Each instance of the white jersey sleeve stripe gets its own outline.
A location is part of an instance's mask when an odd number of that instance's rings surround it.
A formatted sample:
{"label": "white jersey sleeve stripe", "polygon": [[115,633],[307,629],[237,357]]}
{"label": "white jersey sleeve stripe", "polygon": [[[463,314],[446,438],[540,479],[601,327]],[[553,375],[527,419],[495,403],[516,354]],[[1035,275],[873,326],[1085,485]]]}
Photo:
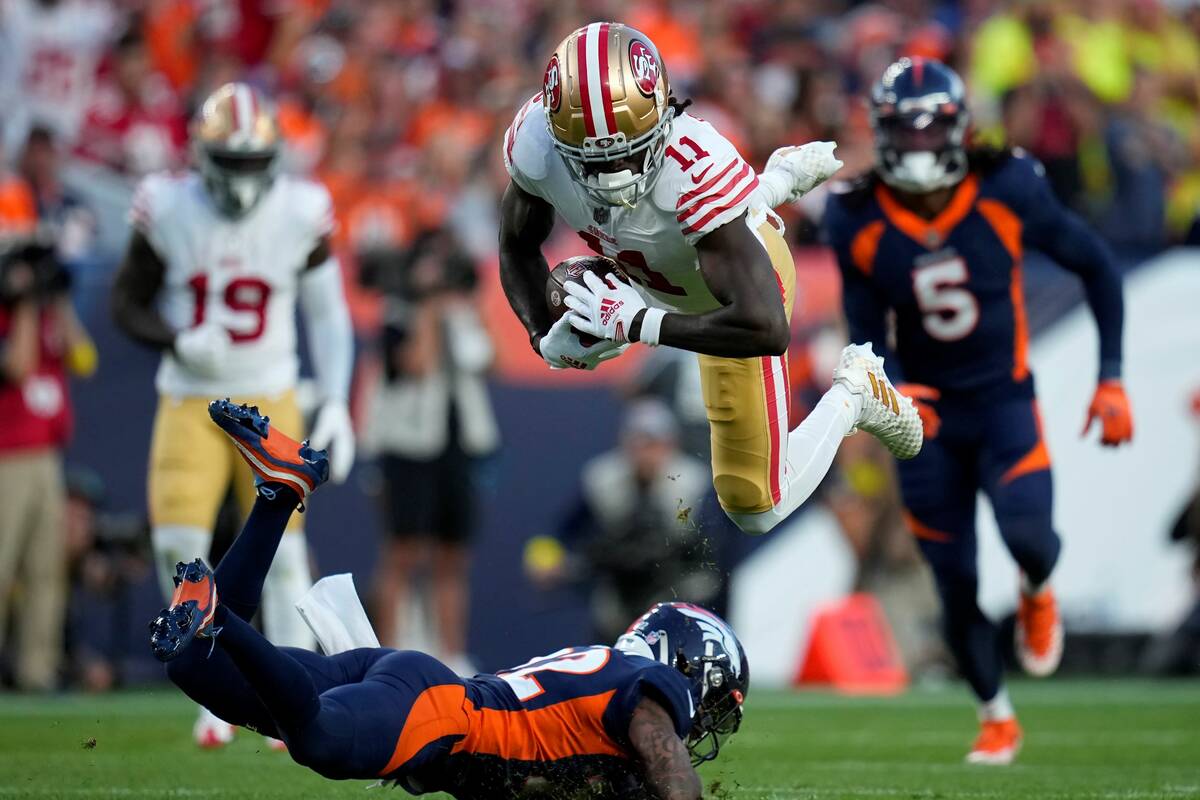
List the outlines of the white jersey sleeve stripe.
{"label": "white jersey sleeve stripe", "polygon": [[678,221],[683,222],[700,212],[704,207],[725,199],[739,190],[746,181],[751,180],[754,176],[754,172],[747,163],[741,162],[742,168],[719,188],[701,198],[689,207],[680,212],[677,216]]}
{"label": "white jersey sleeve stripe", "polygon": [[747,199],[758,185],[758,179],[755,175],[752,180],[728,203],[712,209],[700,219],[689,223],[683,230],[683,234],[688,235],[703,230],[710,221],[726,212],[736,209]]}
{"label": "white jersey sleeve stripe", "polygon": [[692,200],[703,195],[708,192],[730,172],[742,159],[735,157],[713,177],[701,185],[684,194],[679,199],[676,207],[679,211]]}

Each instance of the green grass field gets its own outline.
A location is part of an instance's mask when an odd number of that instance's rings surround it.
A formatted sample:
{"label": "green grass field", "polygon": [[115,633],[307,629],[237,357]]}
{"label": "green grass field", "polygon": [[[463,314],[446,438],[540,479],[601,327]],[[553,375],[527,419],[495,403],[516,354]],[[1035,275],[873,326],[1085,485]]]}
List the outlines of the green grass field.
{"label": "green grass field", "polygon": [[[847,799],[866,798],[1021,800],[1200,798],[1200,683],[1064,682],[1014,684],[1012,692],[1028,736],[1019,764],[1009,768],[967,767],[960,762],[974,731],[973,712],[963,689],[918,690],[896,699],[850,699],[817,693],[752,693],[744,727],[718,762],[702,769],[710,797],[737,800],[780,798]],[[248,798],[267,799],[407,797],[384,789],[364,794],[365,782],[327,782],[265,747],[261,738],[242,730],[234,746],[217,753],[198,752],[189,741],[193,709],[179,694],[165,690],[98,697],[69,696],[46,699],[0,695],[0,798]]]}

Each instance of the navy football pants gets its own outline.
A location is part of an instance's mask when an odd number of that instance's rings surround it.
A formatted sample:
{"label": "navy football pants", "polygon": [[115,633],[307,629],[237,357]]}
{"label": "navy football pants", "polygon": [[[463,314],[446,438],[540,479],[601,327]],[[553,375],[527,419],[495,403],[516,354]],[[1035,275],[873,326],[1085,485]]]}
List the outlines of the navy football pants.
{"label": "navy football pants", "polygon": [[274,646],[248,623],[258,608],[263,582],[297,498],[288,490],[281,490],[274,501],[259,496],[242,532],[215,571],[219,604],[214,625],[221,629],[215,639],[195,639],[181,655],[167,664],[168,677],[188,696],[228,722],[284,740],[293,759],[328,778],[369,778],[378,777],[391,758],[413,702],[427,686],[462,682],[460,678],[434,658],[419,652],[364,647],[328,657],[301,649]]}
{"label": "navy football pants", "polygon": [[984,615],[977,603],[978,575],[975,521],[977,491],[983,490],[991,502],[1004,543],[1028,579],[1036,585],[1048,579],[1060,553],[1060,541],[1052,527],[1052,485],[1048,456],[1043,442],[1035,402],[1027,397],[1004,399],[974,395],[968,398],[943,398],[930,403],[942,421],[936,437],[927,438],[918,457],[898,464],[903,498],[912,529],[934,573],[943,608],[944,634],[963,674],[980,700],[992,700],[1000,688],[1003,663],[997,627]]}

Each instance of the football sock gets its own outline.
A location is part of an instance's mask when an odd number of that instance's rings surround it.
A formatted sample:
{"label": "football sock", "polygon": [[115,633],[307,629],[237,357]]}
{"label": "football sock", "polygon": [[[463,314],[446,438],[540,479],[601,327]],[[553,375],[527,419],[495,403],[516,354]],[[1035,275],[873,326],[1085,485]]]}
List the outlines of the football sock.
{"label": "football sock", "polygon": [[1001,687],[992,699],[980,702],[978,706],[978,716],[981,722],[1009,720],[1015,718],[1015,711],[1005,687]]}
{"label": "football sock", "polygon": [[251,619],[259,607],[264,583],[288,521],[300,499],[294,491],[279,483],[268,483],[260,485],[260,493],[240,533],[217,567],[214,574],[221,606],[226,608],[245,621]]}
{"label": "football sock", "polygon": [[164,598],[170,599],[174,591],[173,578],[176,574],[176,565],[180,562],[191,562],[197,557],[208,559],[211,543],[211,535],[209,531],[200,527],[177,525],[160,525],[153,528],[151,536],[155,565]]}
{"label": "football sock", "polygon": [[829,471],[842,440],[853,427],[860,411],[862,400],[839,384],[835,384],[822,398],[803,422],[789,433],[785,441],[785,473],[780,502],[767,511],[755,513],[742,513],[728,512],[730,519],[746,533],[757,534],[766,533],[785,519],[811,496]]}
{"label": "football sock", "polygon": [[277,645],[311,649],[316,649],[314,636],[294,606],[312,586],[312,579],[306,537],[302,531],[285,532],[280,542],[262,588],[261,610],[263,630],[269,639]]}
{"label": "football sock", "polygon": [[295,730],[315,718],[320,710],[319,694],[308,668],[287,653],[273,645],[244,619],[221,604],[217,610],[214,624],[221,629],[216,638],[217,643],[230,657],[282,731]]}

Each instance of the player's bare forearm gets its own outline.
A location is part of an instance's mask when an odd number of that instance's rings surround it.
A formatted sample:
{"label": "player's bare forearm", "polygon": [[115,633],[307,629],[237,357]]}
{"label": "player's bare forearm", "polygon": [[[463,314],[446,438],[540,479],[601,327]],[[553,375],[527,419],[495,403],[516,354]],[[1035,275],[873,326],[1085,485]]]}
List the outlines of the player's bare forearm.
{"label": "player's bare forearm", "polygon": [[[710,290],[722,306],[714,311],[697,315],[669,314],[663,319],[659,339],[660,344],[714,356],[737,358],[780,355],[786,351],[790,337],[790,327],[777,276],[766,251],[741,217],[721,227],[701,239],[697,246],[701,271]],[[636,339],[640,334],[640,325],[635,324],[632,336]]]}
{"label": "player's bare forearm", "polygon": [[538,340],[550,327],[551,322],[544,296],[549,267],[540,248],[549,236],[554,224],[554,209],[542,200],[524,191],[511,182],[502,199],[499,244],[499,258],[501,283],[509,303],[517,317],[529,333],[531,343],[537,351]]}
{"label": "player's bare forearm", "polygon": [[691,763],[686,747],[675,731],[671,719],[662,706],[650,699],[642,699],[632,715],[629,732],[629,740],[640,760],[647,785],[659,800],[698,800],[702,794],[702,783]]}
{"label": "player's bare forearm", "polygon": [[155,307],[155,299],[162,285],[165,268],[157,253],[141,233],[134,231],[125,258],[116,276],[110,298],[110,308],[115,324],[135,341],[160,350],[170,348],[174,342],[175,332],[166,322]]}

